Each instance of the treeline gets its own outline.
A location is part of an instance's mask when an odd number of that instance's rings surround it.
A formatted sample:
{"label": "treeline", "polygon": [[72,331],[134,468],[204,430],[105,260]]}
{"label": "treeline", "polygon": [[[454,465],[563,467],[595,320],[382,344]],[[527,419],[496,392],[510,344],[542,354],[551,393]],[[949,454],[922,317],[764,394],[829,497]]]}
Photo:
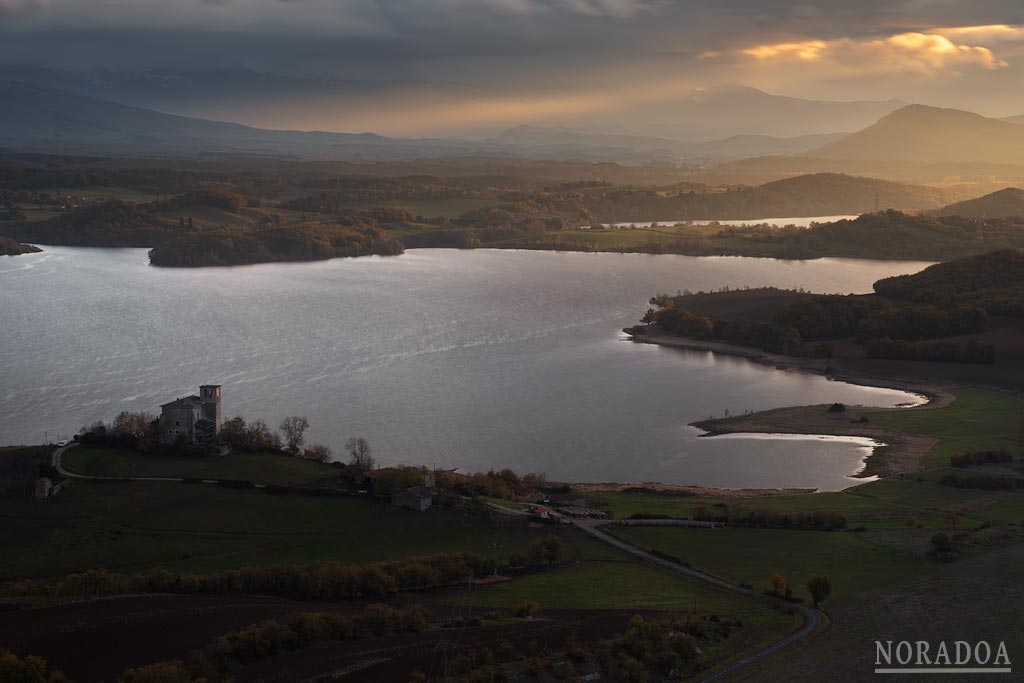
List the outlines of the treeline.
{"label": "treeline", "polygon": [[870,358],[898,360],[950,362],[981,364],[994,364],[996,360],[996,349],[994,345],[980,342],[975,339],[964,341],[916,341],[896,340],[885,337],[880,339],[872,339],[864,342],[865,354]]}
{"label": "treeline", "polygon": [[161,662],[128,670],[119,679],[119,683],[182,683],[218,680],[231,674],[241,667],[271,658],[278,655],[307,648],[322,642],[349,641],[401,633],[420,633],[428,629],[429,611],[419,605],[397,608],[381,604],[371,604],[360,614],[350,617],[337,613],[303,612],[265,621],[219,636],[205,647],[192,651],[186,659]]}
{"label": "treeline", "polygon": [[0,234],[0,256],[7,255],[18,255],[28,253],[35,253],[41,251],[39,248],[32,245],[22,244],[11,238]]}
{"label": "treeline", "polygon": [[1013,461],[1013,455],[1004,449],[997,450],[974,451],[954,455],[950,457],[950,463],[952,467],[959,468],[965,468],[978,465],[989,464],[999,464]]}
{"label": "treeline", "polygon": [[984,308],[988,313],[1024,317],[1024,249],[1003,249],[976,256],[959,259],[931,266],[916,274],[891,277],[880,280],[874,284],[875,291],[885,296],[940,305],[968,304]]}
{"label": "treeline", "polygon": [[0,168],[0,187],[16,189],[35,189],[92,187],[99,186],[103,187],[116,186],[157,193],[181,193],[197,186],[200,182],[200,176],[192,171],[168,169],[146,169],[118,170],[94,167],[74,169],[17,167],[6,165]]}
{"label": "treeline", "polygon": [[[786,305],[774,315],[772,322],[753,322],[746,320],[711,320],[706,314],[695,312],[686,307],[687,297],[659,295],[650,300],[658,309],[649,309],[642,320],[666,332],[701,339],[713,339],[736,345],[748,346],[775,353],[816,357],[832,356],[832,345],[825,343],[809,345],[805,342],[854,337],[863,344],[868,356],[878,358],[985,363],[995,363],[995,346],[973,340],[958,342],[917,341],[980,332],[987,328],[989,320],[986,310],[967,304],[956,304],[944,309],[937,306],[897,306],[881,297],[850,295],[818,295]],[[644,333],[643,328],[631,328],[630,333]]]}
{"label": "treeline", "polygon": [[152,265],[178,267],[221,266],[280,261],[305,261],[368,255],[395,255],[403,252],[402,243],[377,227],[350,227],[334,225],[294,225],[255,231],[239,228],[224,228],[202,232],[180,234],[176,239],[160,241],[148,254]]}
{"label": "treeline", "polygon": [[785,513],[768,510],[753,509],[749,510],[740,509],[734,510],[725,509],[717,510],[701,505],[694,510],[692,516],[693,520],[721,523],[736,526],[759,528],[774,528],[824,530],[831,530],[847,527],[847,518],[838,512],[820,511],[808,513]]}
{"label": "treeline", "polygon": [[0,585],[0,596],[102,597],[114,595],[154,593],[191,594],[258,594],[305,600],[386,599],[403,590],[432,588],[464,582],[470,577],[487,575],[496,568],[495,559],[466,553],[435,555],[362,565],[325,562],[306,565],[281,565],[265,567],[248,567],[206,574],[173,573],[159,567],[144,574],[119,574],[100,568],[70,575],[51,584],[29,579]]}
{"label": "treeline", "polygon": [[1002,490],[1008,490],[1024,488],[1024,477],[1004,474],[971,474],[949,473],[940,478],[940,484],[963,489]]}
{"label": "treeline", "polygon": [[[1024,224],[1018,219],[993,219],[982,222],[958,217],[942,217],[906,214],[899,211],[889,210],[881,212],[864,214],[855,219],[815,225],[805,230],[769,231],[764,239],[778,243],[797,253],[868,258],[885,258],[946,259],[981,253],[1000,247],[1024,246]],[[735,236],[744,237],[746,233],[741,229],[734,232]]]}
{"label": "treeline", "polygon": [[10,225],[4,229],[7,234],[19,240],[52,245],[113,247],[149,247],[175,234],[176,230],[165,226],[147,204],[140,204],[114,199],[99,204],[78,208],[48,220]]}

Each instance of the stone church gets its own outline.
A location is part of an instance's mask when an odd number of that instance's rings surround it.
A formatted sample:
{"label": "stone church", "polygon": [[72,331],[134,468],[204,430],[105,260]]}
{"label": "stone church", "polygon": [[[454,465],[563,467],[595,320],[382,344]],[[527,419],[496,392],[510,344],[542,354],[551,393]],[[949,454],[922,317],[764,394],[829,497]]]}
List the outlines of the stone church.
{"label": "stone church", "polygon": [[191,444],[207,444],[215,441],[221,429],[221,385],[201,385],[199,394],[177,399],[161,406],[158,431],[160,444],[173,444],[183,436]]}

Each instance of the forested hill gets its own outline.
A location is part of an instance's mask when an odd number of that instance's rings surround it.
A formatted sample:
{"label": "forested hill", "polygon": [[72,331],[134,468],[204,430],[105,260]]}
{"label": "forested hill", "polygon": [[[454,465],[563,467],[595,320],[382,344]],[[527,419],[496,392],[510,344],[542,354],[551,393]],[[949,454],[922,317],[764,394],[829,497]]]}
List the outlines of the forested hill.
{"label": "forested hill", "polygon": [[886,278],[875,283],[875,291],[887,297],[938,304],[963,303],[981,307],[991,313],[1024,317],[1024,249],[1004,249],[934,265],[917,274]]}
{"label": "forested hill", "polygon": [[1018,216],[1024,216],[1024,190],[1010,187],[988,194],[978,198],[959,202],[946,206],[940,211],[940,215],[959,216],[974,218],[992,218]]}

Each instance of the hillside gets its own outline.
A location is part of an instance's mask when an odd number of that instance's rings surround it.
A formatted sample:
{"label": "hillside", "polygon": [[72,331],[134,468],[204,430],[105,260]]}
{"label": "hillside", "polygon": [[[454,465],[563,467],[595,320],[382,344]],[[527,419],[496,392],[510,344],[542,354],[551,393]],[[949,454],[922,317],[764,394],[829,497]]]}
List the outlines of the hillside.
{"label": "hillside", "polygon": [[982,307],[991,313],[1024,317],[1024,249],[1004,249],[934,265],[917,274],[886,278],[875,283],[875,291],[885,296],[937,304],[966,303]]}
{"label": "hillside", "polygon": [[963,201],[948,205],[940,211],[940,215],[956,215],[973,218],[996,218],[1016,216],[1024,216],[1024,190],[1017,188],[1006,188],[975,199]]}
{"label": "hillside", "polygon": [[932,208],[956,196],[952,192],[938,188],[900,183],[890,181],[836,173],[815,173],[767,183],[758,188],[763,191],[782,195],[796,202],[807,202],[813,200],[829,204],[839,210],[832,213],[858,213],[873,209],[877,195],[879,209],[895,208],[909,210]]}
{"label": "hillside", "polygon": [[371,154],[378,158],[402,157],[417,152],[459,151],[465,143],[435,140],[394,140],[369,133],[358,134],[259,129],[240,124],[174,115],[18,81],[0,82],[0,145],[26,151],[115,155],[138,154],[240,155],[245,156],[271,155],[293,157],[336,158],[340,155]]}
{"label": "hillside", "polygon": [[995,164],[1019,164],[1024,155],[1024,127],[1010,122],[987,118],[971,112],[918,105],[909,105],[884,117],[874,124],[848,137],[811,152],[810,156],[834,159],[865,160],[890,160],[935,163],[960,163],[981,162]]}

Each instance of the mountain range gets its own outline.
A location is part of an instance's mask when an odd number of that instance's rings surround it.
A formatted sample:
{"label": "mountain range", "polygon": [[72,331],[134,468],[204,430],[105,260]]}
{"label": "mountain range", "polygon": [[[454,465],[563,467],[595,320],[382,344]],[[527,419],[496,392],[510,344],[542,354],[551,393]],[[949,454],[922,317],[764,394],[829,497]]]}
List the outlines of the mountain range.
{"label": "mountain range", "polygon": [[[0,81],[18,81],[127,105],[193,117],[235,121],[260,128],[347,131],[372,128],[372,124],[357,124],[357,112],[385,108],[456,105],[486,101],[489,94],[471,88],[407,81],[367,81],[325,76],[284,75],[237,68],[175,69],[163,70],[97,69],[77,71],[15,65],[0,65]],[[657,100],[633,107],[627,100],[603,113],[576,114],[562,119],[551,119],[537,125],[596,131],[610,134],[700,142],[740,135],[791,137],[859,130],[907,103],[899,100],[847,102],[803,99],[772,94],[743,85],[727,85],[658,96]],[[487,125],[467,123],[456,135],[480,140],[492,138],[521,121],[506,121]]]}

